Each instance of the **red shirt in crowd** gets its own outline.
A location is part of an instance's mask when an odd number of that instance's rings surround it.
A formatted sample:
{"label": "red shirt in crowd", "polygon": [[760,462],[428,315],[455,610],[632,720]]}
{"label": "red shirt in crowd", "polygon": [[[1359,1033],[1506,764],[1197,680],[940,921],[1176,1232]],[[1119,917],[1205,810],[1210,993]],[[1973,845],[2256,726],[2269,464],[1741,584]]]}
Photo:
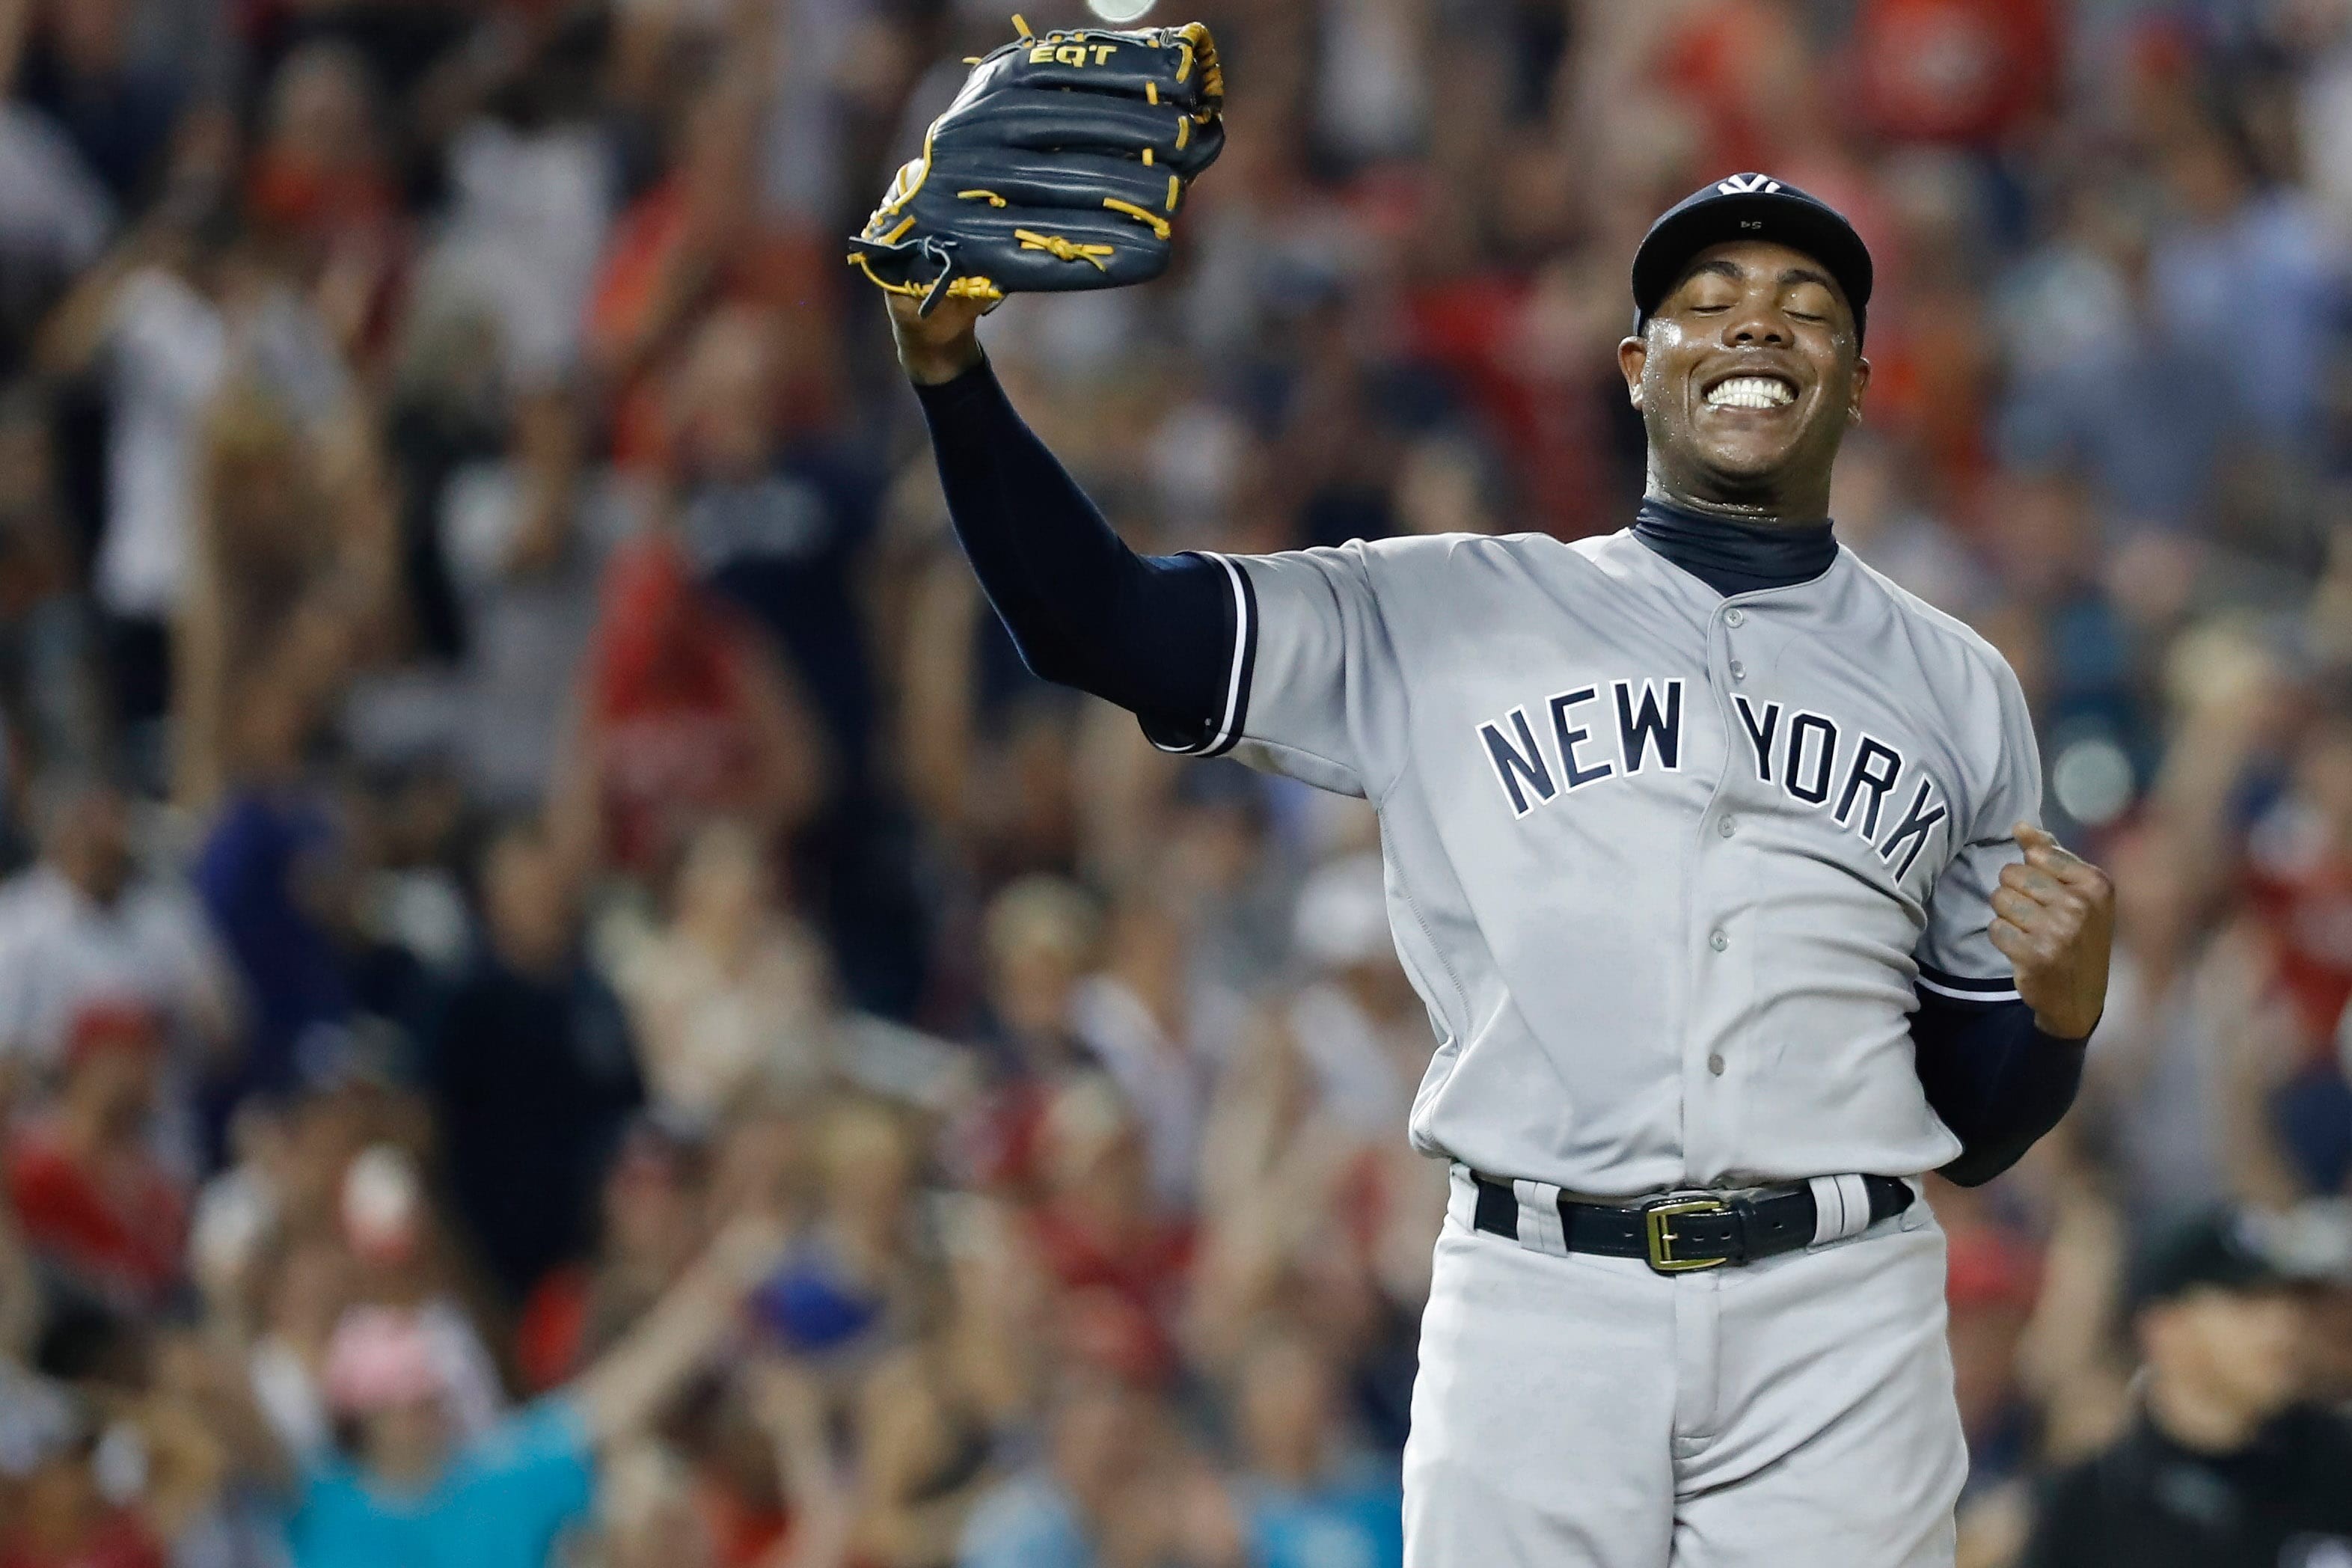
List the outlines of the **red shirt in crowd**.
{"label": "red shirt in crowd", "polygon": [[603,608],[592,651],[588,741],[602,789],[606,853],[614,865],[639,870],[656,865],[686,824],[754,809],[759,777],[754,661],[759,656],[747,629],[694,586],[675,542],[656,534],[635,542],[614,560],[606,577]]}
{"label": "red shirt in crowd", "polygon": [[752,1568],[756,1564],[787,1560],[793,1522],[790,1513],[781,1508],[747,1501],[740,1490],[722,1477],[704,1476],[695,1488],[695,1509],[709,1536],[716,1560],[721,1568]]}
{"label": "red shirt in crowd", "polygon": [[1785,178],[1793,121],[1787,93],[1806,89],[1806,46],[1787,8],[1763,0],[1717,0],[1691,9],[1666,29],[1654,59],[1659,81],[1690,114],[1701,132],[1700,167],[1726,171],[1769,168]]}
{"label": "red shirt in crowd", "polygon": [[1057,1315],[1070,1352],[1082,1359],[1148,1384],[1168,1375],[1179,1362],[1171,1327],[1192,1258],[1194,1238],[1190,1226],[1173,1220],[1140,1221],[1111,1232],[1050,1201],[1033,1212],[1031,1230],[1039,1258],[1061,1292],[1062,1307]]}
{"label": "red shirt in crowd", "polygon": [[148,1304],[159,1301],[178,1279],[186,1228],[185,1203],[178,1187],[159,1164],[140,1152],[121,1154],[117,1170],[104,1173],[84,1167],[49,1128],[37,1125],[17,1135],[8,1150],[6,1181],[26,1242],[36,1251],[91,1283]]}
{"label": "red shirt in crowd", "polygon": [[2255,856],[2249,880],[2249,894],[2270,938],[2275,976],[2315,1058],[2330,1054],[2347,1004],[2352,1004],[2352,858],[2315,844],[2302,844],[2284,852]]}
{"label": "red shirt in crowd", "polygon": [[1891,139],[1990,145],[2047,106],[2054,81],[2059,33],[2048,0],[1868,0],[1856,21],[1853,52],[1864,119],[1872,130]]}
{"label": "red shirt in crowd", "polygon": [[116,1510],[69,1544],[37,1543],[22,1533],[0,1536],[0,1568],[164,1568],[166,1559],[152,1531],[136,1514],[125,1510]]}
{"label": "red shirt in crowd", "polygon": [[680,315],[679,300],[705,288],[722,300],[778,310],[784,320],[780,416],[787,426],[821,425],[831,410],[829,375],[824,367],[834,338],[829,314],[840,248],[824,237],[748,223],[720,248],[725,260],[713,266],[698,259],[711,241],[697,235],[692,195],[682,174],[648,191],[614,223],[587,310],[588,337],[595,353],[619,379],[613,425],[613,459],[625,469],[658,469],[670,459],[673,432],[658,359],[669,318]]}

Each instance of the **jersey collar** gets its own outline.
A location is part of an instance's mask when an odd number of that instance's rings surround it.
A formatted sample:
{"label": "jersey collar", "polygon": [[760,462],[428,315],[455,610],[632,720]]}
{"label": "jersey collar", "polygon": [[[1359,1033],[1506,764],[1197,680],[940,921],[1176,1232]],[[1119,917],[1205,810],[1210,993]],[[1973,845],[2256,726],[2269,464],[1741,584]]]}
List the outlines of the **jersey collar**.
{"label": "jersey collar", "polygon": [[1631,531],[1646,548],[1727,596],[1794,585],[1822,576],[1834,563],[1840,551],[1828,518],[1815,522],[1747,523],[1700,513],[1651,496],[1641,502]]}

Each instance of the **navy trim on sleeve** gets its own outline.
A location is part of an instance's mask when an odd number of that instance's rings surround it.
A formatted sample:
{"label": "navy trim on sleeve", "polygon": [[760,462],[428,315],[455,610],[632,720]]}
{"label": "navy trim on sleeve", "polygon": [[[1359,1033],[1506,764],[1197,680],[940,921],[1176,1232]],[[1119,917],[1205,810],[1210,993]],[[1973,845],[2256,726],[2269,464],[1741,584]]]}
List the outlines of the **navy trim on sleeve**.
{"label": "navy trim on sleeve", "polygon": [[1216,563],[1230,575],[1234,595],[1235,633],[1225,708],[1217,730],[1201,752],[1207,756],[1220,756],[1229,752],[1240,739],[1245,724],[1258,637],[1259,616],[1255,591],[1246,570],[1227,555],[1203,552],[1205,558]]}
{"label": "navy trim on sleeve", "polygon": [[1976,978],[1955,975],[1923,963],[1919,966],[1916,983],[1920,991],[1957,1003],[1985,1005],[2021,1000],[2013,975],[1990,978]]}

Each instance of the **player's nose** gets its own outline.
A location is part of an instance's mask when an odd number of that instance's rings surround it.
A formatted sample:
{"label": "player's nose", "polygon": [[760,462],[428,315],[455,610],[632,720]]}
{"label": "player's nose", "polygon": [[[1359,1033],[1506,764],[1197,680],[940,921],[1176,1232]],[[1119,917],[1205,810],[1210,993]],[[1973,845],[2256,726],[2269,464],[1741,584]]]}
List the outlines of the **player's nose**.
{"label": "player's nose", "polygon": [[1727,317],[1724,329],[1726,343],[1736,346],[1787,346],[1793,342],[1793,334],[1788,320],[1768,302],[1759,300],[1744,303]]}

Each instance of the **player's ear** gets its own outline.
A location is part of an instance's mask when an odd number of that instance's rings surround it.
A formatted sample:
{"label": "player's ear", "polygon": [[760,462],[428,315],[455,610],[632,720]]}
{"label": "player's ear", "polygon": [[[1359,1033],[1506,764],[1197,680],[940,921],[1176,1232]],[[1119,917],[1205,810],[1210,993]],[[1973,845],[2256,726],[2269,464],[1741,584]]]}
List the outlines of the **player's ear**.
{"label": "player's ear", "polygon": [[1864,395],[1871,377],[1871,365],[1868,359],[1857,355],[1853,376],[1847,417],[1849,425],[1857,425],[1862,422]]}
{"label": "player's ear", "polygon": [[1629,336],[1621,341],[1617,350],[1620,367],[1627,384],[1631,405],[1637,410],[1643,407],[1642,374],[1647,359],[1646,339],[1641,336]]}

